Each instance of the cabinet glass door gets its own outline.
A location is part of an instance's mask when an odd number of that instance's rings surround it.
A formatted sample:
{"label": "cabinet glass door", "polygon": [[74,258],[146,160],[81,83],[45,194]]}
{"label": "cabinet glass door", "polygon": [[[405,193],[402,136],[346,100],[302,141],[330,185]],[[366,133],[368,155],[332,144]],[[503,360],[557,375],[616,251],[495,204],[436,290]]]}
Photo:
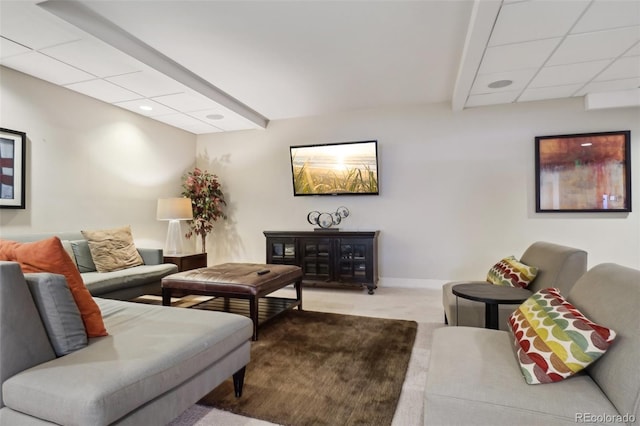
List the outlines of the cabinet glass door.
{"label": "cabinet glass door", "polygon": [[326,281],[330,279],[331,270],[330,266],[331,250],[331,243],[329,240],[309,239],[301,240],[302,260],[302,267],[305,278]]}
{"label": "cabinet glass door", "polygon": [[271,240],[269,244],[270,251],[269,252],[269,258],[267,259],[268,263],[281,264],[296,264],[296,256],[295,241],[291,240]]}
{"label": "cabinet glass door", "polygon": [[367,261],[367,246],[366,242],[359,242],[356,240],[341,240],[339,246],[338,270],[339,278],[343,280],[353,280],[363,282],[367,281],[368,275],[370,274]]}

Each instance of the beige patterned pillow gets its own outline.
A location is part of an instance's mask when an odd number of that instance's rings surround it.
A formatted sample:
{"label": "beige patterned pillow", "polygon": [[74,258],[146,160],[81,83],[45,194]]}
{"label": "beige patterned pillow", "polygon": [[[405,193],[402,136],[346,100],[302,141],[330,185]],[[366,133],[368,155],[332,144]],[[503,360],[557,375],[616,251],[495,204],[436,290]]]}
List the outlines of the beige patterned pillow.
{"label": "beige patterned pillow", "polygon": [[90,252],[98,272],[107,272],[125,269],[143,264],[143,261],[134,244],[131,232],[130,226],[106,230],[86,231],[81,231],[86,240],[88,241]]}

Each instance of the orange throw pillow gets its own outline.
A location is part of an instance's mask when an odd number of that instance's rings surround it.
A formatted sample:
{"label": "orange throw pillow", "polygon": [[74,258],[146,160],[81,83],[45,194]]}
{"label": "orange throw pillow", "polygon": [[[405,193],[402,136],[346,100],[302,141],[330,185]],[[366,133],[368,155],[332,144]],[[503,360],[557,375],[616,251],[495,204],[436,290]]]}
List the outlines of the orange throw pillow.
{"label": "orange throw pillow", "polygon": [[31,273],[46,272],[64,275],[73,297],[80,311],[88,337],[98,337],[108,335],[102,318],[101,311],[83,282],[79,272],[72,260],[64,249],[58,236],[39,241],[22,244],[4,240],[0,242],[0,255],[8,260],[19,262],[23,273]]}

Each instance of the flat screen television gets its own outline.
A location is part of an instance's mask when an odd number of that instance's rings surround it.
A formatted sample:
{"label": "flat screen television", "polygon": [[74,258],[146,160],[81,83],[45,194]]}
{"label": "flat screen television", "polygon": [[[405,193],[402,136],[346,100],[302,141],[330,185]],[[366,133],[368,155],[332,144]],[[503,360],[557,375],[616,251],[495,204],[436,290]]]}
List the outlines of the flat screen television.
{"label": "flat screen television", "polygon": [[323,195],[378,195],[378,173],[377,140],[366,141],[290,146],[290,153],[294,196]]}

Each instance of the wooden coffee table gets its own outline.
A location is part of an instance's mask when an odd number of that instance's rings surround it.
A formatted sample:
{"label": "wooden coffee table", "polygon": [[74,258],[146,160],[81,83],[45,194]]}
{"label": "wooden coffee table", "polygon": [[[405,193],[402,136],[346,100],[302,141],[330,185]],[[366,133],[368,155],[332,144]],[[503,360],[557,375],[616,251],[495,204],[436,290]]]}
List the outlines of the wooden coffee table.
{"label": "wooden coffee table", "polygon": [[488,283],[486,284],[476,283],[472,284],[460,284],[452,286],[452,293],[456,296],[471,300],[485,303],[485,328],[494,329],[499,329],[499,321],[498,308],[499,304],[515,304],[524,302],[532,295],[531,291],[521,288],[496,285]]}
{"label": "wooden coffee table", "polygon": [[[219,310],[242,314],[251,318],[253,322],[253,340],[258,340],[258,326],[261,319],[263,323],[287,309],[295,308],[302,309],[302,294],[301,290],[302,272],[301,267],[290,265],[241,263],[226,263],[220,265],[181,272],[162,278],[162,304],[169,307],[171,300],[171,295],[174,290],[185,293],[214,296],[213,300],[193,307],[193,308]],[[296,291],[296,299],[265,297],[269,294],[293,283]]]}

